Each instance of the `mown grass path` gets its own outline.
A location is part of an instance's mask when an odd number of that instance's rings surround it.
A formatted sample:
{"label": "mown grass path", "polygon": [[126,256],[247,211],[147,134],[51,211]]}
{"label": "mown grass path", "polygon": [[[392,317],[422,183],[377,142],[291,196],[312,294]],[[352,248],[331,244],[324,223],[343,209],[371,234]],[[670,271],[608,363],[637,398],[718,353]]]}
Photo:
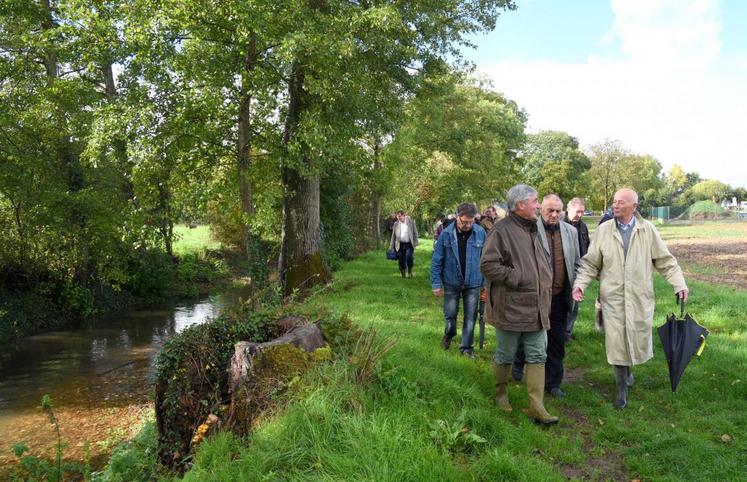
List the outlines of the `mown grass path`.
{"label": "mown grass path", "polygon": [[[385,260],[383,252],[366,254],[337,271],[335,283],[307,302],[348,314],[360,327],[374,327],[384,336],[397,336],[398,342],[370,383],[360,386],[353,382],[350,365],[342,361],[320,367],[308,375],[282,411],[263,419],[250,439],[243,440],[221,433],[201,447],[185,480],[370,480],[374,481],[441,480],[745,480],[747,474],[747,292],[690,282],[692,301],[688,310],[712,331],[703,356],[693,361],[684,375],[673,406],[666,366],[657,338],[654,360],[634,370],[637,380],[629,395],[629,407],[622,412],[612,409],[613,377],[605,357],[603,335],[593,331],[593,302],[583,303],[576,329],[577,340],[567,346],[565,399],[546,401],[549,411],[562,417],[558,425],[548,428],[536,427],[519,409],[528,405],[524,386],[513,382],[508,391],[515,409],[512,414],[498,413],[492,402],[493,377],[490,363],[495,344],[494,329],[487,327],[487,347],[472,360],[460,355],[457,347],[444,351],[439,345],[443,327],[441,300],[432,296],[428,279],[430,245],[426,240],[416,252],[415,278],[401,279],[395,262]],[[657,277],[657,326],[675,306],[670,287]]]}

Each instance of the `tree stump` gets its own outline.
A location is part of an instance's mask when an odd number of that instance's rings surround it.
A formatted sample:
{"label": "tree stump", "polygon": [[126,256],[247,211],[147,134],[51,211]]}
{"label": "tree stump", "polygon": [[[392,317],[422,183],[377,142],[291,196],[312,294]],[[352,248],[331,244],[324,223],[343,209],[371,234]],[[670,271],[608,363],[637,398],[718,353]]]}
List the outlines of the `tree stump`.
{"label": "tree stump", "polygon": [[269,404],[271,395],[315,362],[315,357],[310,353],[327,345],[318,324],[296,326],[291,331],[280,337],[265,343],[237,342],[229,369],[229,392],[231,400],[227,425],[235,432],[246,433],[253,419]]}

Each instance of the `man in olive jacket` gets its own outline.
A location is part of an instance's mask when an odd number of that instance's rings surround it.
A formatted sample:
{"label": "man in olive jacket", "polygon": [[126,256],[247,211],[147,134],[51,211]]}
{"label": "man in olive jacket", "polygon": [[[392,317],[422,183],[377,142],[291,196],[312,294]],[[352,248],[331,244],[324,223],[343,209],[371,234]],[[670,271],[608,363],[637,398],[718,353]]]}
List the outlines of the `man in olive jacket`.
{"label": "man in olive jacket", "polygon": [[496,327],[497,347],[493,364],[496,379],[495,400],[498,407],[505,411],[512,411],[507,392],[508,380],[519,340],[523,341],[527,366],[526,382],[530,405],[526,413],[541,424],[554,424],[559,420],[547,412],[543,403],[545,379],[545,366],[547,346],[547,331],[550,326],[549,317],[553,279],[550,259],[537,232],[537,191],[530,186],[519,184],[508,190],[507,199],[510,215],[495,225],[488,236],[483,251],[480,268],[487,281],[486,321]]}
{"label": "man in olive jacket", "polygon": [[652,340],[652,326],[655,304],[653,284],[654,270],[658,271],[671,285],[679,298],[687,300],[688,290],[681,270],[676,260],[666,247],[655,227],[636,212],[638,197],[636,192],[630,189],[621,189],[615,193],[613,204],[614,222],[603,223],[598,227],[588,252],[583,258],[574,283],[573,299],[580,302],[584,297],[584,290],[594,278],[599,278],[599,296],[604,314],[605,342],[608,363],[613,365],[616,384],[615,408],[622,409],[627,405],[627,389],[634,381],[629,367],[646,362],[653,357]]}

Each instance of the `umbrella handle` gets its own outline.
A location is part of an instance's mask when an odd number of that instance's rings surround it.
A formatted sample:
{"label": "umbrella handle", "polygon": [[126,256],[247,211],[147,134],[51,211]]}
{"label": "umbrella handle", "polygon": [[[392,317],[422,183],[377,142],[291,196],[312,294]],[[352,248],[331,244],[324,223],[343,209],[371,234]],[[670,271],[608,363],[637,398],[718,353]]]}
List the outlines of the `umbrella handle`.
{"label": "umbrella handle", "polygon": [[681,320],[684,316],[685,308],[685,303],[684,298],[680,297],[679,293],[677,293],[676,295],[675,293],[676,300],[680,307],[681,312],[680,316]]}

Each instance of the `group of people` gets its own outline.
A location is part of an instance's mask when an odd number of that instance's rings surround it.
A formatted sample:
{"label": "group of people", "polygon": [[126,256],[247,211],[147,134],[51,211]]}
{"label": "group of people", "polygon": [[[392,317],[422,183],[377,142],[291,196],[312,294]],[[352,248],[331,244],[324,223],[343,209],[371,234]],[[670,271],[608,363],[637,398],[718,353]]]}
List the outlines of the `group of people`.
{"label": "group of people", "polygon": [[[653,272],[657,271],[672,285],[677,296],[686,301],[689,292],[681,270],[652,224],[641,217],[637,210],[638,194],[630,189],[620,189],[614,196],[611,221],[599,225],[592,242],[582,218],[585,206],[581,198],[572,198],[563,209],[563,201],[556,194],[547,194],[539,202],[537,190],[521,183],[507,192],[507,215],[501,220],[494,207],[489,208],[477,224],[478,212],[474,204],[464,203],[458,206],[453,222],[447,223],[438,234],[431,260],[430,280],[434,296],[444,298],[443,309],[445,325],[441,346],[447,350],[457,333],[457,315],[460,302],[464,305],[460,353],[473,358],[474,327],[483,293],[485,320],[496,328],[497,346],[493,361],[496,406],[505,411],[512,411],[508,395],[508,379],[525,380],[529,399],[528,415],[541,424],[553,424],[559,420],[544,408],[544,393],[559,397],[566,395],[561,387],[566,343],[570,339],[580,303],[584,300],[584,291],[593,279],[600,279],[598,303],[604,316],[605,345],[608,363],[613,366],[616,388],[614,406],[622,410],[627,404],[628,389],[635,381],[630,368],[653,358],[652,327],[654,307]],[[417,244],[417,233],[413,221],[400,211],[391,244],[400,254],[400,272],[411,276],[412,250]]]}

